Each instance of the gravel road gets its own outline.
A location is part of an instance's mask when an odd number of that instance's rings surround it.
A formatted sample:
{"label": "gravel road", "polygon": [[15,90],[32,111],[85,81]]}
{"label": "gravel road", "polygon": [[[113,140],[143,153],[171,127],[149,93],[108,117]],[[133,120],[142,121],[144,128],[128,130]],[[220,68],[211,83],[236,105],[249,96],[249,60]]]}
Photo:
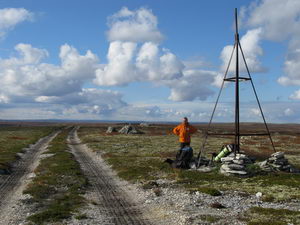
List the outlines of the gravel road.
{"label": "gravel road", "polygon": [[45,151],[48,145],[59,132],[57,131],[48,136],[42,138],[36,143],[28,148],[23,149],[25,153],[21,155],[21,159],[16,162],[13,166],[12,173],[8,175],[1,175],[0,178],[0,225],[9,225],[22,224],[25,220],[29,212],[27,207],[23,204],[22,205],[22,200],[26,200],[29,196],[23,195],[22,193],[29,181],[33,174],[34,169],[37,167],[39,161],[39,157],[43,151]]}
{"label": "gravel road", "polygon": [[86,177],[87,177],[94,193],[92,194],[94,199],[90,200],[91,201],[96,202],[96,206],[93,211],[97,210],[94,220],[89,222],[85,220],[85,223],[92,224],[104,224],[127,225],[150,225],[152,224],[147,217],[142,211],[137,203],[130,196],[124,188],[124,185],[119,182],[109,169],[101,158],[95,156],[85,145],[81,143],[77,135],[77,128],[74,128],[69,135],[69,145],[76,159],[80,164]]}

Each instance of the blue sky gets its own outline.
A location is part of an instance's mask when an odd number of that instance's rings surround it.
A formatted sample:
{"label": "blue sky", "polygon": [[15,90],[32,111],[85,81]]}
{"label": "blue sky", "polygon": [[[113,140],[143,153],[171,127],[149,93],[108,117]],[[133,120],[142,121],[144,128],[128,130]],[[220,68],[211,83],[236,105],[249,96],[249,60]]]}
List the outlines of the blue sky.
{"label": "blue sky", "polygon": [[[239,11],[240,33],[241,41],[254,82],[268,122],[279,123],[300,122],[299,112],[300,88],[300,19],[300,4],[298,0],[218,1],[181,1],[177,0],[153,1],[140,1],[56,0],[0,0],[0,76],[2,83],[0,93],[0,119],[91,119],[165,121],[177,121],[184,116],[188,116],[192,122],[208,122],[234,41],[233,20],[235,6]],[[262,121],[249,83],[241,85],[241,120],[246,121]],[[233,121],[233,86],[228,84],[223,91],[214,120],[224,122]],[[242,66],[241,73],[246,74]],[[231,69],[229,74],[235,73]]]}

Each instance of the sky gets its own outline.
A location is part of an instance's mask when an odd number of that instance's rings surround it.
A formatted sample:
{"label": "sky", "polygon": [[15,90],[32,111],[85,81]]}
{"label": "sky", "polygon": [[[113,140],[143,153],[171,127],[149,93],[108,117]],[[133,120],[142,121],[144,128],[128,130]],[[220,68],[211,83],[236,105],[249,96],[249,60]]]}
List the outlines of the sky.
{"label": "sky", "polygon": [[[234,8],[238,9],[240,41],[267,123],[300,123],[300,0],[260,0],[196,1],[166,0],[162,1],[134,0],[125,1],[117,0],[106,1],[102,0],[0,0],[0,119],[54,119],[168,121],[180,121],[185,115],[193,122],[208,122],[221,86],[234,44]],[[240,87],[240,114],[242,122],[262,122],[262,117],[250,82],[241,82]],[[217,122],[234,122],[234,85],[226,82],[213,118]],[[235,75],[235,58],[229,66],[228,77]],[[240,76],[248,76],[244,64],[240,61]]]}

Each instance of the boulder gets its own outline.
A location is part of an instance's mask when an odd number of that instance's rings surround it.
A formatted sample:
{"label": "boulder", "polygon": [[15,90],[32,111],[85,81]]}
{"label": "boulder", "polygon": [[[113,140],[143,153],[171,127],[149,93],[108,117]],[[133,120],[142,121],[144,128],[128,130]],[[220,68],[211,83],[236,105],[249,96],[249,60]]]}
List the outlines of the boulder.
{"label": "boulder", "polygon": [[143,133],[137,130],[136,129],[136,128],[130,125],[125,125],[125,126],[121,128],[118,132],[124,134],[140,134]]}
{"label": "boulder", "polygon": [[114,127],[110,127],[112,126],[108,127],[106,133],[110,133],[117,132],[116,128]]}

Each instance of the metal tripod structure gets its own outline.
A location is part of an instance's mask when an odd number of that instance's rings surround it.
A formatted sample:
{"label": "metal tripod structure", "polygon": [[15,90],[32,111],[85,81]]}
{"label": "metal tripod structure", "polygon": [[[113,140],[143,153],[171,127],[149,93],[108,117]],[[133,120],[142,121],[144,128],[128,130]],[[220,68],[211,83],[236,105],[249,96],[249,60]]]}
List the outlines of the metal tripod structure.
{"label": "metal tripod structure", "polygon": [[[235,136],[234,149],[234,154],[239,153],[240,149],[240,137],[245,136],[268,136],[272,145],[274,152],[276,152],[274,144],[267,124],[257,94],[256,90],[254,86],[246,60],[240,42],[238,30],[238,25],[237,8],[235,8],[235,41],[234,45],[225,73],[221,87],[212,113],[210,119],[205,135],[205,138],[199,153],[198,156],[198,167],[201,162],[201,157],[204,151],[208,136],[211,135],[230,135]],[[239,86],[240,81],[250,81],[252,86],[259,109],[265,125],[266,133],[256,133],[258,134],[250,133],[240,133],[240,108],[239,101],[240,103]],[[233,133],[222,134],[214,133],[209,133],[213,118],[221,95],[225,82],[235,82],[235,132]],[[239,50],[240,50],[243,62],[244,62],[248,76],[249,77],[241,77],[239,73]],[[227,78],[228,71],[230,67],[234,52],[235,50],[236,65],[235,72],[235,76]]]}

